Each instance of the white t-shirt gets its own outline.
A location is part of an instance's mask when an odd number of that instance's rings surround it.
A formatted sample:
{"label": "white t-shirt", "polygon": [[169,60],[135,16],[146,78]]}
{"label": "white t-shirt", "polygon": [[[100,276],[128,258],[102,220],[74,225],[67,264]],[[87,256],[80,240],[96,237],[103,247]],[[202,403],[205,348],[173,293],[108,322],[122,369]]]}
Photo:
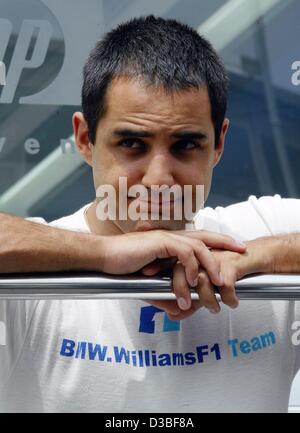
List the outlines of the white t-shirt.
{"label": "white t-shirt", "polygon": [[[25,411],[36,412],[153,412],[252,411],[259,412],[287,411],[291,384],[300,364],[300,348],[292,344],[292,323],[300,318],[299,303],[284,301],[242,301],[235,311],[223,305],[220,315],[212,315],[203,308],[186,320],[171,322],[165,313],[142,301],[130,300],[75,300],[59,301],[0,301],[0,320],[6,323],[6,346],[0,346],[0,411],[5,412]],[[300,231],[300,200],[286,199],[275,197],[251,198],[246,202],[224,208],[205,208],[196,216],[196,227],[230,234],[245,240],[267,235]],[[88,231],[83,215],[86,205],[74,214],[55,221],[50,225],[75,230]]]}

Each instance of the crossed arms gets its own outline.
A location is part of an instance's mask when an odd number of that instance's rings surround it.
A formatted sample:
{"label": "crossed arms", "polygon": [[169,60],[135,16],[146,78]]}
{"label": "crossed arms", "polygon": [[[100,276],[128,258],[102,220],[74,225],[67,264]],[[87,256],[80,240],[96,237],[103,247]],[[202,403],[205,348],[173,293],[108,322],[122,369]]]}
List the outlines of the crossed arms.
{"label": "crossed arms", "polygon": [[[171,319],[179,320],[188,317],[201,307],[206,307],[213,313],[219,312],[220,307],[212,289],[213,285],[219,286],[222,302],[233,308],[237,307],[238,303],[234,287],[236,281],[246,275],[254,273],[287,273],[300,272],[300,234],[296,233],[258,238],[241,244],[229,236],[206,231],[173,231],[156,230],[145,232],[138,232],[115,236],[101,236],[66,230],[32,222],[16,216],[0,213],[0,273],[7,273],[76,270],[97,271],[114,274],[125,274],[141,271],[146,275],[153,275],[166,268],[173,268],[173,289],[178,301],[155,301],[151,303],[165,310]],[[190,286],[199,292],[199,301],[190,301]]]}

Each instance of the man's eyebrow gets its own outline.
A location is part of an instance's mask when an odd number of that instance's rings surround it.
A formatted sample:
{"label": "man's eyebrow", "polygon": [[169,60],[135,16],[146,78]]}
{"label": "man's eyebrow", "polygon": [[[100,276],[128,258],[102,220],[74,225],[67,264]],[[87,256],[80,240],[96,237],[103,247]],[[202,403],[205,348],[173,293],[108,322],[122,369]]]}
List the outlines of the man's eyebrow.
{"label": "man's eyebrow", "polygon": [[183,140],[203,140],[207,138],[207,134],[204,133],[199,131],[180,131],[173,134],[171,135],[175,138]]}
{"label": "man's eyebrow", "polygon": [[[148,131],[142,130],[138,130],[127,128],[123,128],[125,129],[117,129],[113,131],[113,135],[118,137],[127,138],[149,138],[154,137],[154,134]],[[186,140],[203,140],[207,138],[207,134],[204,133],[200,131],[179,131],[177,132],[172,134],[172,137],[177,139]]]}
{"label": "man's eyebrow", "polygon": [[154,134],[147,131],[141,130],[135,130],[126,128],[124,129],[117,129],[113,131],[113,135],[120,137],[133,138],[143,138],[152,137],[155,135]]}

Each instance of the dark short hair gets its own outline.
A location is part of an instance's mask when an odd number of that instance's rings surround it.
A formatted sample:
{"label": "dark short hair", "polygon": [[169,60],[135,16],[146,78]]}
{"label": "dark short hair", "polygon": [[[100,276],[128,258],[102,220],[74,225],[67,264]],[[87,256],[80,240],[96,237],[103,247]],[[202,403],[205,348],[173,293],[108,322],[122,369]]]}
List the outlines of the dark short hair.
{"label": "dark short hair", "polygon": [[190,27],[175,20],[151,16],[135,18],[119,25],[104,36],[90,53],[83,70],[82,107],[83,113],[88,126],[90,141],[94,144],[98,122],[105,113],[105,97],[108,87],[113,79],[119,76],[140,77],[148,84],[163,87],[168,91],[179,91],[191,88],[198,88],[206,84],[208,90],[215,133],[215,144],[218,141],[227,106],[228,75],[219,57],[209,42]]}

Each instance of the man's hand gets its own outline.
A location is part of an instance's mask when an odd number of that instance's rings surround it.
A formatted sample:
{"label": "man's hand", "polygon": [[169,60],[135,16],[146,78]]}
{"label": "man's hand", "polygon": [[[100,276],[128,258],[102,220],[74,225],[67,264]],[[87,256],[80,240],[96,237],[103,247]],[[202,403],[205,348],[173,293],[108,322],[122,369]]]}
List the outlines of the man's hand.
{"label": "man's hand", "polygon": [[[203,301],[193,301],[191,304],[190,287],[203,287],[204,294],[204,285],[213,284],[221,287],[224,283],[224,278],[221,271],[219,262],[214,257],[211,251],[207,247],[229,250],[239,253],[243,253],[246,249],[246,245],[236,241],[232,238],[228,236],[206,231],[179,231],[177,232],[162,232],[167,234],[175,233],[181,237],[178,241],[177,247],[181,249],[184,235],[190,238],[194,238],[201,239],[201,246],[204,253],[201,258],[198,255],[197,276],[198,282],[196,286],[188,283],[186,276],[186,272],[184,264],[177,255],[178,259],[164,259],[156,260],[143,268],[143,273],[149,276],[154,275],[163,270],[173,268],[174,266],[173,281],[173,286],[177,295],[177,303],[174,301],[149,301],[149,303],[165,310],[171,317],[176,315],[176,317],[183,318],[187,316],[187,309],[190,315],[203,305]],[[212,279],[211,276],[213,274],[212,269],[216,270],[215,275],[219,277],[217,282],[217,278]],[[199,274],[199,267],[206,271]]]}
{"label": "man's hand", "polygon": [[198,274],[199,264],[204,268],[213,284],[222,285],[223,281],[218,263],[211,252],[208,247],[215,248],[225,248],[229,250],[240,252],[245,251],[245,246],[237,242],[228,236],[204,231],[175,231],[153,230],[145,232],[135,232],[117,236],[103,237],[99,245],[101,252],[101,263],[99,264],[102,272],[117,274],[133,273],[144,268],[144,275],[153,275],[161,269],[161,264],[166,264],[166,260],[170,266],[170,259],[173,264],[180,260],[182,266],[188,287],[197,287],[198,281]]}
{"label": "man's hand", "polygon": [[[247,242],[246,241],[247,249],[243,254],[237,252],[217,250],[210,250],[216,260],[224,280],[223,284],[219,288],[219,292],[223,303],[233,308],[238,307],[238,299],[235,292],[235,283],[244,276],[255,273],[272,272],[276,271],[274,260],[275,250],[274,245],[279,246],[277,237],[266,237]],[[188,317],[200,308],[205,307],[212,313],[217,314],[220,310],[220,306],[214,291],[214,286],[204,268],[199,271],[199,283],[195,290],[199,295],[199,300],[191,301],[190,290],[187,286],[181,263],[177,263],[174,268],[173,275],[173,290],[176,295],[178,305],[173,301],[160,301],[156,302],[156,306],[165,310],[171,319],[176,320],[181,320]],[[185,300],[185,305],[180,302],[180,298]],[[178,308],[181,304],[181,310]]]}

